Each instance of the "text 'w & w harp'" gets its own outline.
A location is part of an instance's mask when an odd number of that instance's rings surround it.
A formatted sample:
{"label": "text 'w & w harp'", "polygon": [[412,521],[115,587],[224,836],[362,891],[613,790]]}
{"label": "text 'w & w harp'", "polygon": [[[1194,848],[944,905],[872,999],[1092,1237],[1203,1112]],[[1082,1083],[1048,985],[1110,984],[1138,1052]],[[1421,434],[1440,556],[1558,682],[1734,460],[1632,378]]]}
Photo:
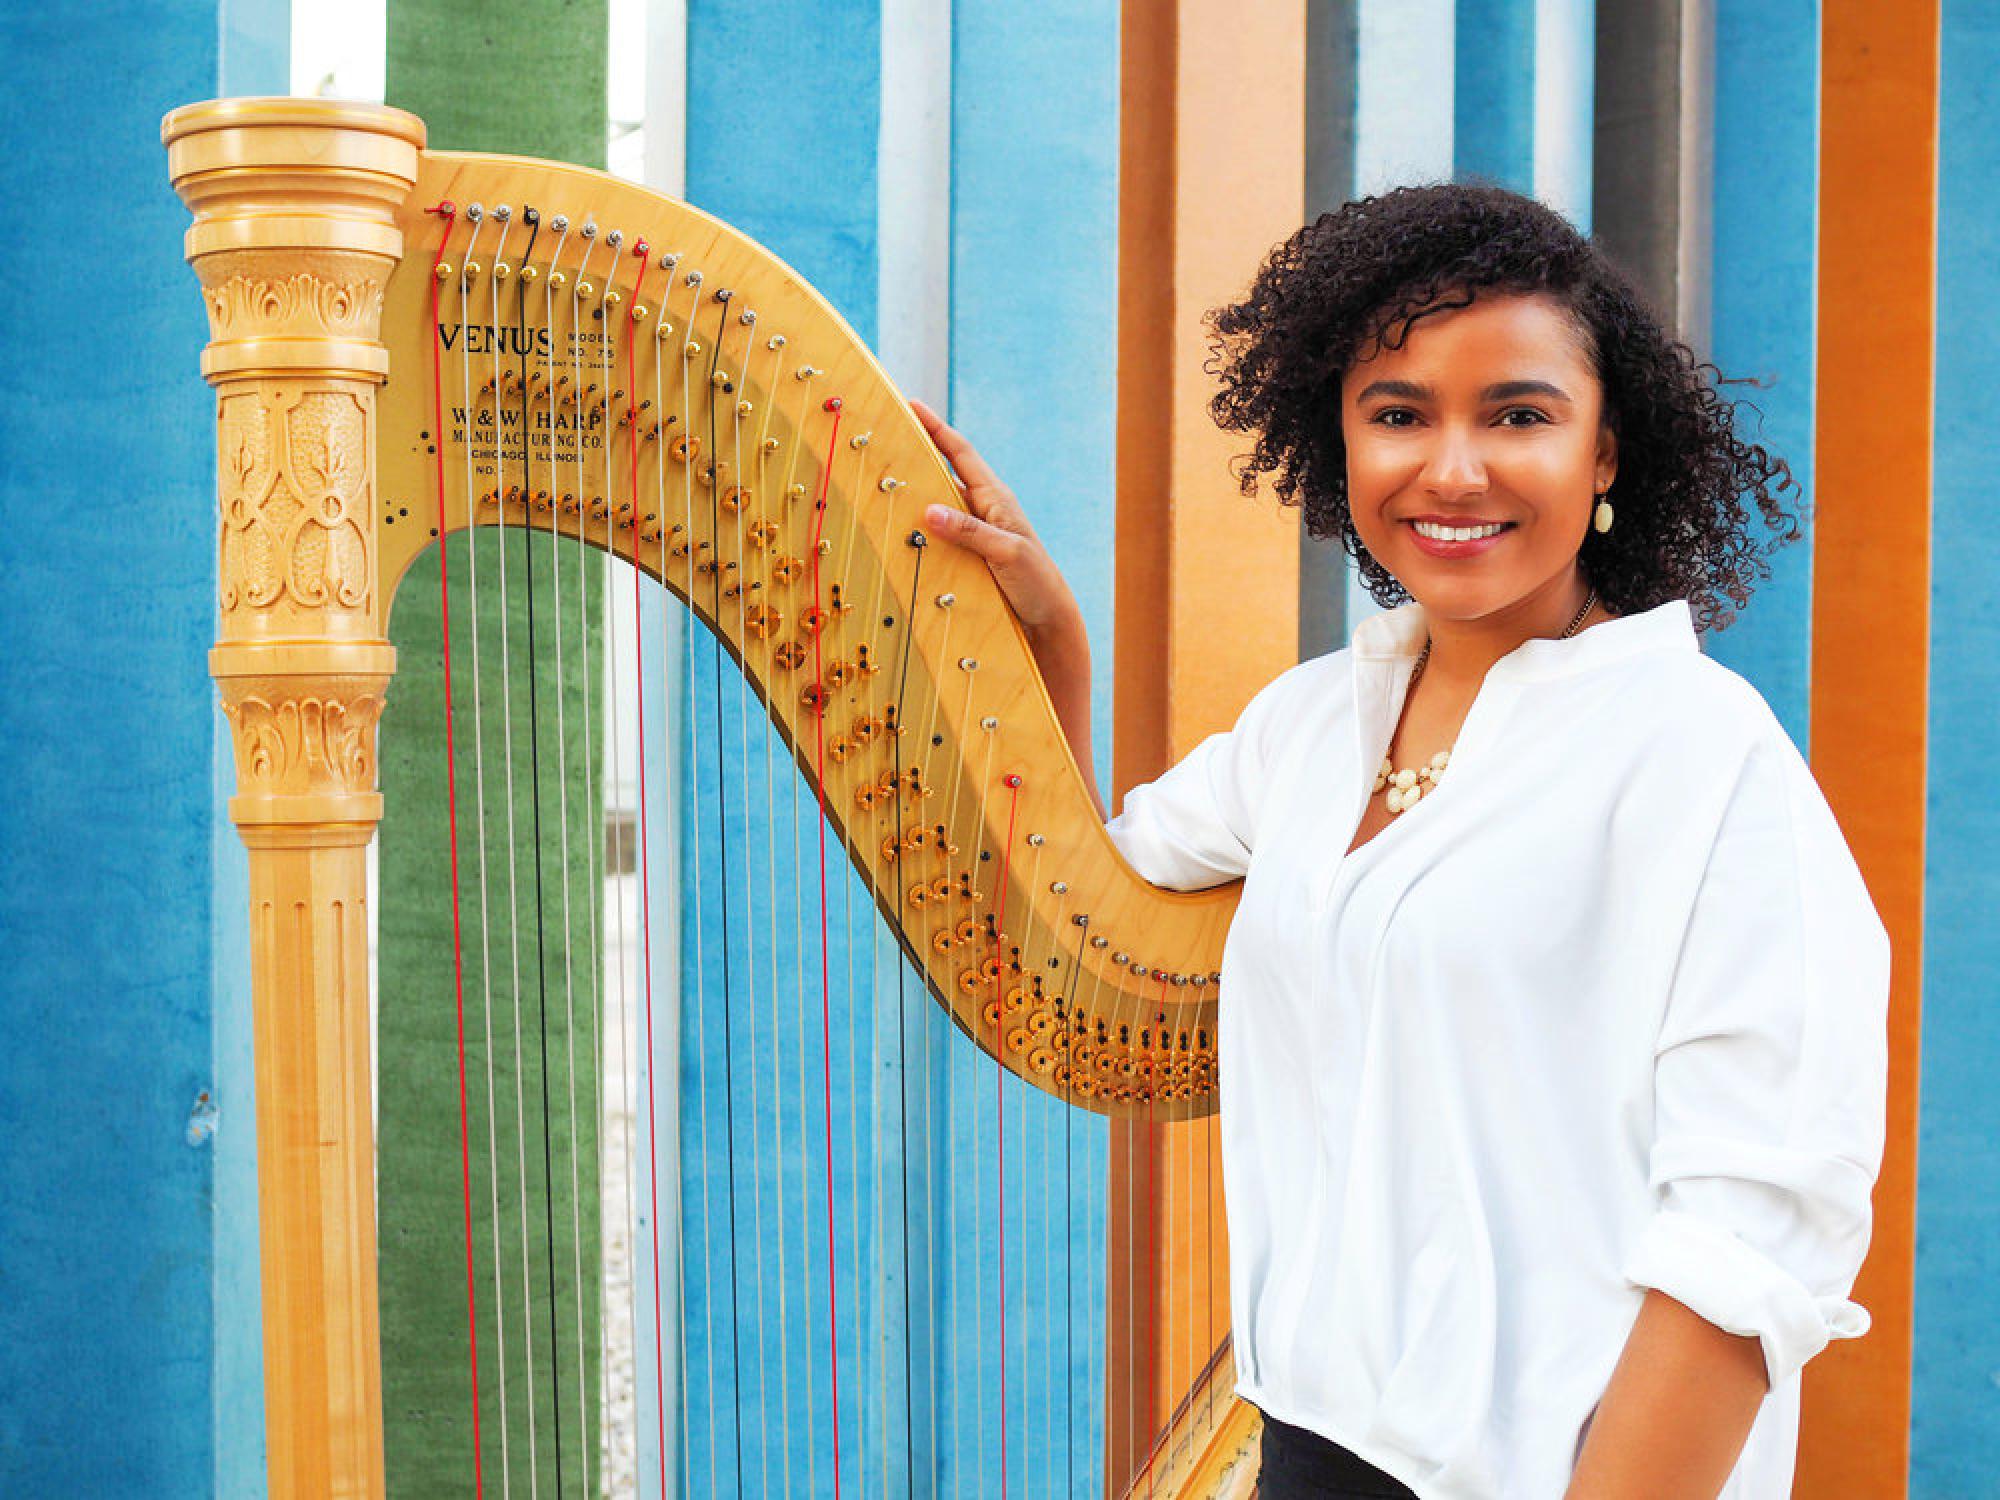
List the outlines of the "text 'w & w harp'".
{"label": "text 'w & w harp'", "polygon": [[[422,123],[394,109],[274,98],[189,105],[162,127],[212,328],[201,370],[217,391],[221,628],[210,662],[233,731],[239,783],[231,811],[249,851],[266,1422],[273,1495],[378,1495],[404,1493],[1245,1493],[1251,1415],[1228,1395],[1225,1295],[1161,1212],[1109,1254],[1036,1199],[1068,1199],[1068,1147],[1099,1115],[1163,1130],[1195,1128],[1215,1110],[1216,971],[1236,892],[1161,893],[1121,862],[1096,816],[1018,627],[979,560],[923,538],[923,507],[959,501],[948,470],[862,343],[796,273],[736,231],[682,203],[593,171],[532,160],[424,151]],[[377,731],[396,664],[389,605],[424,627],[443,679],[422,796],[378,791]],[[381,997],[371,994],[367,846],[383,830],[431,845],[446,889],[404,890],[384,853]],[[451,1187],[417,1227],[387,1135],[412,1109],[450,1123],[421,1144]],[[639,785],[631,830],[606,824],[607,750]],[[390,1073],[410,1026],[452,1037],[457,1056]],[[407,968],[390,962],[390,927],[439,934]],[[1209,1173],[1189,1173],[1178,1213],[1214,1217]],[[685,827],[662,815],[661,783],[686,790]],[[663,916],[678,845],[678,938]],[[439,1317],[421,1358],[403,1324]],[[665,629],[658,587],[687,606]]]}

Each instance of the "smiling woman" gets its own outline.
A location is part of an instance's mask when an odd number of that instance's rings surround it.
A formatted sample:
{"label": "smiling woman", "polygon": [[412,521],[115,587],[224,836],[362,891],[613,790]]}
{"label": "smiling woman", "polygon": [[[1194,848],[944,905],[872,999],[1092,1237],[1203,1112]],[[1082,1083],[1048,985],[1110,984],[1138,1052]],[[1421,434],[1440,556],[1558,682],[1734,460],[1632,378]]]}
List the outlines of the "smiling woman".
{"label": "smiling woman", "polygon": [[[1869,1237],[1885,1124],[1888,934],[1813,775],[1758,692],[1699,646],[1766,570],[1759,528],[1794,536],[1783,461],[1734,435],[1731,408],[1600,252],[1546,206],[1492,187],[1402,188],[1322,216],[1274,251],[1243,302],[1214,313],[1221,424],[1257,435],[1239,475],[1247,492],[1261,476],[1353,555],[1384,613],[1361,621],[1347,648],[1289,669],[1166,774],[1129,792],[1107,831],[1135,870],[1177,890],[1245,881],[1223,959],[1219,1088],[1236,1392],[1264,1412],[1261,1496],[1596,1497],[1640,1492],[1708,1500],[1775,1500],[1791,1491],[1803,1364],[1832,1340],[1866,1333],[1870,1315],[1849,1298]],[[963,438],[924,414],[966,485],[969,512],[937,533],[984,556],[1020,618],[1056,705],[1087,703],[1088,656],[1068,593],[1013,495]],[[1087,712],[1060,713],[1078,763],[1090,762]]]}

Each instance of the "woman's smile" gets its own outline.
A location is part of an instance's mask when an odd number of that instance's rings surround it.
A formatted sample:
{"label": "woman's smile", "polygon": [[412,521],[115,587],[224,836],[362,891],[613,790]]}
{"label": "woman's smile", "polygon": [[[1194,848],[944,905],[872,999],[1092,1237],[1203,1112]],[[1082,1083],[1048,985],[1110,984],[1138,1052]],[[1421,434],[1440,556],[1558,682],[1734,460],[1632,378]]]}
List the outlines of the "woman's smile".
{"label": "woman's smile", "polygon": [[1471,558],[1483,555],[1497,547],[1514,528],[1516,523],[1506,522],[1481,523],[1473,521],[1446,524],[1424,518],[1407,521],[1418,549],[1434,557],[1449,559]]}

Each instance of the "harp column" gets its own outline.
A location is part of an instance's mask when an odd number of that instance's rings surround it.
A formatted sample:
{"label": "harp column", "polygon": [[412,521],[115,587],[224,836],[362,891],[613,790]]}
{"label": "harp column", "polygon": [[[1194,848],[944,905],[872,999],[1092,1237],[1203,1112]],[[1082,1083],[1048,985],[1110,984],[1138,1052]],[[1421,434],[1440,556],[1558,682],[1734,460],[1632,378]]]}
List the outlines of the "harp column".
{"label": "harp column", "polygon": [[195,215],[185,246],[207,302],[212,335],[201,368],[217,392],[220,634],[210,662],[233,733],[239,786],[230,811],[249,852],[265,1400],[271,1496],[379,1496],[384,1488],[376,1262],[365,851],[382,813],[376,773],[376,728],[393,668],[378,585],[375,479],[376,392],[389,366],[379,335],[384,286],[403,249],[395,216],[414,184],[424,127],[401,110],[274,98],[212,102],[176,110],[162,123],[173,186]]}

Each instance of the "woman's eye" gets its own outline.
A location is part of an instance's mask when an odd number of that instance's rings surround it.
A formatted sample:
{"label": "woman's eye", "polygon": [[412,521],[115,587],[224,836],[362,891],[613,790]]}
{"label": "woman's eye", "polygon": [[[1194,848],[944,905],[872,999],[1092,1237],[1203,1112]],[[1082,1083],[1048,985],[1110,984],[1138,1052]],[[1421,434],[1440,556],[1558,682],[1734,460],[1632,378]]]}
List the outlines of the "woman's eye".
{"label": "woman's eye", "polygon": [[[1502,414],[1501,420],[1504,425],[1519,426],[1544,424],[1548,420],[1544,414],[1531,408],[1514,408]],[[1524,423],[1517,423],[1510,420],[1515,417],[1525,417],[1531,420]]]}
{"label": "woman's eye", "polygon": [[[1415,420],[1414,415],[1408,409],[1398,408],[1389,408],[1377,413],[1371,420],[1376,424],[1391,427],[1405,427]],[[1408,418],[1408,421],[1398,420]]]}

